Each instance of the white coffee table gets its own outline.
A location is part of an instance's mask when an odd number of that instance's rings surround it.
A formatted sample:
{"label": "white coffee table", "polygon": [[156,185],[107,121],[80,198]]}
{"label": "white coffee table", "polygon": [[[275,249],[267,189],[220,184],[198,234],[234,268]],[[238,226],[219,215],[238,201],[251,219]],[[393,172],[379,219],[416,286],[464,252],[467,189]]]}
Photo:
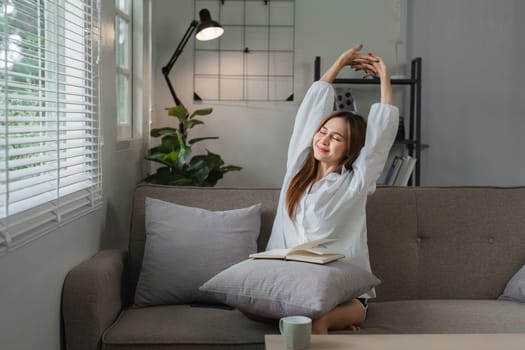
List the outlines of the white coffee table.
{"label": "white coffee table", "polygon": [[[435,334],[401,335],[351,335],[347,334],[343,335],[312,335],[310,350],[346,350],[350,349],[355,350],[410,350],[414,349],[429,350],[525,350],[525,333],[512,333],[510,334]],[[266,350],[286,350],[283,340],[282,335],[266,335],[265,340]]]}

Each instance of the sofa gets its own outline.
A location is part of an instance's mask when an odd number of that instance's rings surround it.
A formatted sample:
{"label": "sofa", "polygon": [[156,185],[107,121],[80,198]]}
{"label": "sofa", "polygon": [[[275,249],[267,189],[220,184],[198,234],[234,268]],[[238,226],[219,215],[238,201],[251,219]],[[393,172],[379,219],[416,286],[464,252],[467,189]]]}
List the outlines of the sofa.
{"label": "sofa", "polygon": [[[525,303],[498,300],[509,280],[525,263],[525,187],[378,187],[375,193],[368,198],[367,209],[368,242],[373,273],[383,282],[376,288],[377,298],[370,302],[368,316],[360,331],[340,331],[335,333],[351,332],[355,334],[450,333],[525,333]],[[124,349],[264,349],[264,334],[278,334],[277,324],[254,321],[235,309],[189,305],[167,305],[139,308],[133,307],[133,297],[141,269],[145,243],[145,198],[149,197],[193,207],[222,210],[247,207],[256,203],[262,203],[261,231],[258,240],[258,250],[264,249],[270,233],[280,189],[244,188],[210,188],[172,187],[140,184],[134,194],[128,250],[104,250],[74,268],[67,274],[63,289],[62,312],[66,347],[70,350]]]}

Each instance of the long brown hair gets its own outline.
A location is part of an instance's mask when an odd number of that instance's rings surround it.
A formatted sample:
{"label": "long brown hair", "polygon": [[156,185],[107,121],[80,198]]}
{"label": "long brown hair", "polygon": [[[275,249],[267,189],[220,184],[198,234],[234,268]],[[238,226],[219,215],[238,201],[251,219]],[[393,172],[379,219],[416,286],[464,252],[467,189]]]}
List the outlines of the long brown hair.
{"label": "long brown hair", "polygon": [[[313,148],[311,148],[306,160],[301,168],[291,181],[286,194],[286,206],[288,214],[294,221],[297,208],[302,198],[307,190],[315,181],[317,176],[319,161],[314,156]],[[343,158],[340,165],[349,169],[358,156],[362,147],[364,146],[366,131],[366,122],[364,118],[359,115],[350,112],[340,111],[330,115],[321,122],[316,131],[316,134],[326,122],[333,118],[339,117],[345,119],[349,128],[350,142],[348,142],[347,156]]]}

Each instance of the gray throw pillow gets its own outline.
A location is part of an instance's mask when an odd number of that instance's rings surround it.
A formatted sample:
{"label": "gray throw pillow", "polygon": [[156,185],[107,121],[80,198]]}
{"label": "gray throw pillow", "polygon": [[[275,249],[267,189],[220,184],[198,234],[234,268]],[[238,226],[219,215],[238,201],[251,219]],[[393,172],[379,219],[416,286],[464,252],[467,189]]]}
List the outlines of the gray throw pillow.
{"label": "gray throw pillow", "polygon": [[223,271],[205,283],[199,290],[208,293],[214,300],[237,308],[241,311],[263,317],[276,319],[291,315],[304,315],[314,319],[329,311],[341,303],[361,295],[379,284],[380,280],[369,272],[349,262],[340,260],[329,264],[323,265],[281,260],[259,259],[247,259]]}
{"label": "gray throw pillow", "polygon": [[525,264],[509,281],[506,286],[502,295],[497,299],[499,300],[512,301],[525,302]]}
{"label": "gray throw pillow", "polygon": [[242,260],[257,250],[257,238],[260,232],[261,218],[261,203],[247,208],[224,211],[213,211],[185,206],[146,197],[145,208],[145,222],[146,238],[143,261],[134,301],[136,306],[189,303],[208,300],[198,290],[200,285],[221,271]]}

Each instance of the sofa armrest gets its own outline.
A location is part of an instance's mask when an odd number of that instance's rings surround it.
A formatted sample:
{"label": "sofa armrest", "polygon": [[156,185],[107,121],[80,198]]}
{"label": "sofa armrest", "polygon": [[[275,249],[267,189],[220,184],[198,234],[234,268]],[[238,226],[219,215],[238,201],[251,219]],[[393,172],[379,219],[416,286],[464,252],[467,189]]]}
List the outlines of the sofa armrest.
{"label": "sofa armrest", "polygon": [[82,350],[94,350],[100,348],[102,335],[107,328],[113,323],[124,306],[123,287],[125,272],[125,261],[128,253],[118,250],[104,250],[73,268],[66,276],[63,289],[62,305],[65,339],[67,349]]}

